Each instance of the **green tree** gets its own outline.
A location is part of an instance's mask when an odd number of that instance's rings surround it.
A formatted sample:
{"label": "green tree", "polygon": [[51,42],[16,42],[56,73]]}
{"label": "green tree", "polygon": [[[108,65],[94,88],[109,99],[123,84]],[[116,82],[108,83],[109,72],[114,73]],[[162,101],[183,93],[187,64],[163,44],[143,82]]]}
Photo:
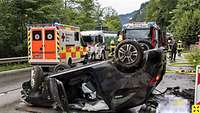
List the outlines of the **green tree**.
{"label": "green tree", "polygon": [[62,11],[64,4],[63,0],[1,0],[0,3],[0,11],[1,9],[0,16],[1,16],[0,23],[0,28],[1,32],[0,33],[1,36],[0,41],[1,45],[0,54],[1,52],[0,57],[22,56],[25,56],[27,52],[25,51],[27,50],[26,43],[26,25],[33,22],[38,23],[44,23],[44,19],[46,23],[50,23],[54,20],[62,21],[61,20],[62,15],[63,17]]}
{"label": "green tree", "polygon": [[81,30],[90,30],[95,28],[96,26],[95,19],[96,21],[95,12],[95,1],[93,0],[65,0],[65,16],[67,19],[67,24],[69,24],[73,25],[80,26]]}
{"label": "green tree", "polygon": [[120,24],[121,26],[120,21],[120,19],[117,13],[114,9],[107,7],[109,8],[105,8],[104,13],[104,20],[103,25],[107,27],[109,27],[107,28],[111,31],[119,31],[121,27]]}
{"label": "green tree", "polygon": [[166,31],[167,26],[170,24],[170,21],[173,15],[172,14],[172,10],[175,9],[177,2],[177,0],[150,0],[150,1],[145,10],[146,10],[147,13],[146,18],[147,21],[155,21],[159,24],[162,29]]}
{"label": "green tree", "polygon": [[173,12],[174,16],[172,17],[170,26],[169,27],[170,31],[173,32],[173,33],[177,39],[183,40],[187,45],[194,44],[197,40],[197,35],[200,34],[200,20],[199,22],[200,14],[200,0],[179,0],[175,10],[173,10]]}
{"label": "green tree", "polygon": [[[17,44],[18,39],[17,41],[17,39],[13,37],[13,35],[16,36],[18,34],[16,29],[15,31],[12,30],[16,27],[14,27],[12,22],[15,21],[15,16],[11,14],[12,12],[12,10],[9,10],[13,8],[13,3],[9,0],[4,0],[0,1],[0,11],[1,9],[0,14],[1,18],[0,21],[0,46],[1,44],[0,51],[0,57],[4,57],[11,56],[15,55],[13,51],[14,46],[18,45]],[[14,24],[16,24],[15,22]]]}
{"label": "green tree", "polygon": [[96,26],[100,27],[101,26],[103,25],[103,21],[105,20],[103,20],[105,8],[102,8],[98,2],[95,6],[95,13],[96,21],[95,19]]}
{"label": "green tree", "polygon": [[70,25],[80,26],[81,30],[93,30],[97,26],[101,24],[105,25],[109,27],[109,29],[114,30],[119,29],[119,20],[117,14],[113,15],[105,16],[103,8],[94,0],[0,0],[0,11],[1,9],[0,16],[1,16],[0,23],[0,46],[1,44],[0,51],[0,57],[6,57],[23,56],[27,55],[26,34],[26,26],[29,24],[52,23],[57,22]]}

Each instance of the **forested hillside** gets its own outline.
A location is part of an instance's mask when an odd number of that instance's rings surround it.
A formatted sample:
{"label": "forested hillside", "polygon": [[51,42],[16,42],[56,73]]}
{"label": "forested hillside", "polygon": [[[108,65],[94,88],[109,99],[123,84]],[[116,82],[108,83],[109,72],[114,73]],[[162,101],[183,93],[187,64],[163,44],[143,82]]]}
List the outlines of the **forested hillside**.
{"label": "forested hillside", "polygon": [[177,40],[181,40],[187,45],[193,44],[197,41],[197,37],[200,33],[200,20],[199,22],[200,16],[200,0],[150,0],[149,2],[142,4],[140,9],[129,14],[119,16],[121,17],[122,24],[127,23],[129,18],[132,18],[132,21],[156,21],[164,31],[169,32],[171,32]]}
{"label": "forested hillside", "polygon": [[132,21],[136,21],[140,22],[145,21],[146,12],[145,9],[147,6],[149,2],[148,2],[141,4],[141,5],[140,9],[127,14],[124,14],[120,15],[121,25],[122,23],[122,25],[127,23],[131,20]]}
{"label": "forested hillside", "polygon": [[[57,22],[71,25],[80,26],[82,30],[90,30],[95,29],[95,27],[101,26],[108,27],[109,30],[116,31],[120,30],[120,25],[126,23],[131,19],[134,21],[155,21],[159,24],[161,28],[167,32],[173,33],[175,38],[183,40],[187,45],[191,44],[196,42],[197,37],[200,33],[200,20],[199,22],[200,14],[200,0],[150,0],[149,2],[142,4],[140,9],[129,14],[121,15],[120,14],[120,18],[115,10],[107,7],[105,8],[95,1],[97,0],[33,0],[0,0],[0,37],[0,58],[4,57],[27,56],[26,33],[26,27],[28,24],[43,23],[53,23]],[[119,23],[121,18],[121,24]]]}
{"label": "forested hillside", "polygon": [[199,22],[200,16],[200,0],[150,0],[150,2],[146,9],[146,15],[147,13],[146,19],[147,21],[151,21],[153,20],[157,21],[163,29],[169,32],[172,32],[174,36],[177,40],[182,40],[188,45],[193,44],[197,41],[197,37],[200,33],[200,20]]}
{"label": "forested hillside", "polygon": [[38,0],[0,0],[0,37],[0,57],[6,57],[25,56],[27,55],[26,36],[26,27],[28,24],[49,23],[53,23],[57,22],[71,25],[80,26],[82,30],[91,30],[96,28],[94,27],[103,26],[108,27],[109,30],[116,31],[120,30],[120,22],[119,17],[115,10],[111,8],[107,8],[102,7],[94,0]]}

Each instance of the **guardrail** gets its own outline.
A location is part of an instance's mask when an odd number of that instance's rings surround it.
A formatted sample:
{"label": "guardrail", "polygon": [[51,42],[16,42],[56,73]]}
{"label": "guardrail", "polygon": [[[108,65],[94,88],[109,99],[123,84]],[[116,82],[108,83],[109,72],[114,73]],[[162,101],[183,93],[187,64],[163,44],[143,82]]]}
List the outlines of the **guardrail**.
{"label": "guardrail", "polygon": [[25,57],[19,57],[5,58],[0,58],[0,64],[6,64],[11,63],[15,63],[28,62],[28,57],[27,56]]}

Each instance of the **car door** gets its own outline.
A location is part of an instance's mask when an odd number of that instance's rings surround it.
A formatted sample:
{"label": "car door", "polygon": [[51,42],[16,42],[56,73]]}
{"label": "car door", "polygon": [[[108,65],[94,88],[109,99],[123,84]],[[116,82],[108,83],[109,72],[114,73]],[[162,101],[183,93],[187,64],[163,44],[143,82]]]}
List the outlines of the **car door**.
{"label": "car door", "polygon": [[36,60],[40,60],[44,58],[43,52],[44,53],[43,41],[43,37],[42,28],[34,28],[30,31],[32,32],[31,36],[32,34],[31,38],[32,42],[31,45],[32,49],[31,47],[32,51],[31,49],[32,53],[32,59]]}
{"label": "car door", "polygon": [[44,31],[44,47],[45,59],[48,60],[55,60],[56,58],[56,37],[55,28],[45,28]]}

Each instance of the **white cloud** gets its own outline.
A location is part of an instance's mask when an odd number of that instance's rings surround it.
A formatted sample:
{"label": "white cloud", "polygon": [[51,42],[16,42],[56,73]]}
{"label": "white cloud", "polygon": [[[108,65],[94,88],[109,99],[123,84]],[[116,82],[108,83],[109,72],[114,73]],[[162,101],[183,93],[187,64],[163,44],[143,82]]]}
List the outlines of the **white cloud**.
{"label": "white cloud", "polygon": [[132,12],[132,11],[137,10],[139,9],[141,4],[147,1],[150,1],[148,0],[98,0],[99,3],[104,7],[111,7],[116,10],[119,14],[124,14]]}

